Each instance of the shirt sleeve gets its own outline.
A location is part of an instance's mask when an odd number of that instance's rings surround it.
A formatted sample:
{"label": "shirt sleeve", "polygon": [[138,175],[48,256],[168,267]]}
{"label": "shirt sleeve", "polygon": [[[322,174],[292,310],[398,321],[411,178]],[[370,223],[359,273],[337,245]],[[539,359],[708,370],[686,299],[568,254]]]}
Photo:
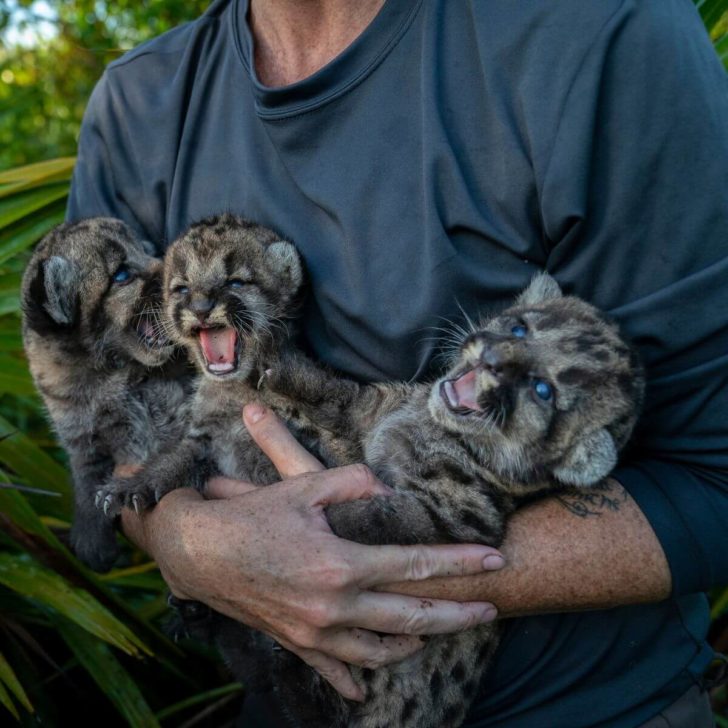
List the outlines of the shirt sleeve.
{"label": "shirt sleeve", "polygon": [[719,62],[692,3],[685,0],[626,0],[590,46],[569,87],[544,173],[538,181],[542,220],[549,249],[547,266],[567,291],[581,295],[610,312],[642,353],[648,376],[646,403],[633,446],[614,475],[633,496],[654,529],[669,561],[676,595],[706,590],[728,582],[728,213],[728,78]]}

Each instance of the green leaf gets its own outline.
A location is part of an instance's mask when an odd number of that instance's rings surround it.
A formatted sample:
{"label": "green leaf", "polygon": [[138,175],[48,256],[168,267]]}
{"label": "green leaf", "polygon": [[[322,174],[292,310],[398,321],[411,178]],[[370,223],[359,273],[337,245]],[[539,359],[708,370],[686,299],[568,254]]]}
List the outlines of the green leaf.
{"label": "green leaf", "polygon": [[724,612],[728,610],[728,588],[727,588],[715,598],[711,610],[711,618],[714,620],[721,616]]}
{"label": "green leaf", "polygon": [[[0,514],[6,517],[26,533],[39,537],[56,550],[64,551],[65,549],[57,538],[38,516],[22,494],[14,490],[0,489]],[[0,475],[3,481],[7,479]]]}
{"label": "green leaf", "polygon": [[158,720],[163,720],[183,710],[201,703],[207,702],[223,696],[241,691],[243,687],[241,683],[235,682],[191,696],[158,712],[156,716]]}
{"label": "green leaf", "polygon": [[98,640],[64,620],[57,620],[56,625],[59,633],[79,661],[132,728],[153,728],[159,726],[158,722],[135,682],[104,643]]}
{"label": "green leaf", "polygon": [[54,204],[32,216],[19,221],[6,229],[0,228],[0,263],[3,263],[19,253],[29,248],[55,226],[63,221],[65,212],[65,204],[61,202]]}
{"label": "green leaf", "polygon": [[23,349],[23,345],[20,327],[20,319],[16,316],[5,316],[0,319],[0,351],[4,352],[19,351]]}
{"label": "green leaf", "polygon": [[19,714],[9,694],[1,682],[0,684],[0,701],[13,715],[19,722],[20,719]]}
{"label": "green leaf", "polygon": [[0,196],[3,196],[3,192],[6,187],[21,184],[28,184],[39,185],[57,179],[70,179],[75,162],[75,157],[63,157],[18,167],[0,172]]}
{"label": "green leaf", "polygon": [[[74,571],[78,573],[80,578],[90,582],[90,588],[96,589],[118,609],[134,630],[154,642],[157,654],[166,668],[176,673],[176,669],[164,655],[178,657],[182,652],[163,634],[148,621],[166,609],[166,586],[156,570],[152,572],[154,564],[147,562],[143,567],[128,569],[129,572],[145,571],[151,573],[139,573],[128,575],[127,570],[119,570],[110,574],[121,574],[120,582],[108,579],[89,570],[73,557],[35,512],[25,497],[17,491],[0,489],[0,523],[4,515],[26,533],[44,540],[51,548],[60,553]],[[159,592],[159,600],[154,599],[141,608],[135,608],[125,599],[117,593],[116,588],[123,585],[127,578],[131,580],[144,580],[144,584],[135,582],[132,586]],[[152,614],[147,614],[146,606],[156,605],[158,601],[161,608],[155,608]],[[37,554],[38,558],[43,558],[43,554]],[[177,675],[184,680],[184,675]]]}
{"label": "green leaf", "polygon": [[25,363],[22,361],[6,354],[0,354],[0,393],[5,392],[15,394],[24,394],[35,395],[36,391],[30,374]]}
{"label": "green leaf", "polygon": [[66,503],[70,506],[71,488],[67,471],[36,445],[30,438],[19,432],[4,418],[0,417],[0,437],[4,437],[0,442],[0,462],[10,468],[28,484],[40,488],[58,491],[63,494]]}
{"label": "green leaf", "polygon": [[45,607],[53,609],[84,629],[131,655],[138,655],[140,650],[151,654],[150,650],[122,623],[86,591],[72,586],[57,574],[41,566],[26,555],[0,553],[0,583],[12,590],[36,601]]}
{"label": "green leaf", "polygon": [[34,712],[33,707],[25,691],[16,676],[14,672],[2,653],[0,653],[0,681],[2,681],[28,712]]}
{"label": "green leaf", "polygon": [[48,185],[19,193],[0,200],[0,227],[5,227],[22,219],[67,196],[69,184],[65,182]]}
{"label": "green leaf", "polygon": [[22,277],[20,273],[7,273],[0,278],[0,315],[17,312],[20,312],[20,295],[19,295]]}

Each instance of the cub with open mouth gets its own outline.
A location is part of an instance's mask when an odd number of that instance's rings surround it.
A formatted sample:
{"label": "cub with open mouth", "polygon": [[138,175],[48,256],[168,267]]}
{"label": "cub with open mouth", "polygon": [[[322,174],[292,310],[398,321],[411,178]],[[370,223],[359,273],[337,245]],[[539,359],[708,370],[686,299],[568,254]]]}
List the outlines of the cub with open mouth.
{"label": "cub with open mouth", "polygon": [[32,374],[62,445],[69,454],[74,484],[74,516],[70,539],[78,557],[93,569],[103,571],[111,567],[119,551],[113,526],[93,505],[96,491],[111,475],[115,465],[139,463],[183,433],[187,398],[191,375],[181,357],[173,358],[175,350],[160,319],[162,296],[162,264],[150,244],[138,238],[122,221],[111,218],[93,218],[57,226],[39,243],[25,271],[22,289],[23,331],[25,349]]}
{"label": "cub with open mouth", "polygon": [[[543,273],[537,276],[509,308],[471,327],[453,355],[449,370],[433,383],[378,383],[365,385],[336,376],[310,361],[282,359],[263,379],[272,406],[289,421],[317,437],[327,465],[342,465],[363,460],[394,493],[329,506],[325,513],[336,536],[365,544],[398,544],[466,542],[500,546],[510,514],[529,499],[567,487],[598,488],[614,467],[637,421],[644,390],[644,376],[636,352],[624,341],[616,324],[583,299],[563,295],[555,280]],[[297,657],[283,650],[269,663],[278,697],[297,723],[312,728],[454,728],[462,723],[498,643],[498,626],[489,623],[456,635],[431,636],[423,650],[399,663],[372,670],[351,667],[352,677],[367,694],[364,703],[349,703]]]}
{"label": "cub with open mouth", "polygon": [[141,471],[128,480],[116,479],[98,491],[99,506],[112,516],[124,505],[140,510],[154,505],[168,491],[184,485],[203,490],[207,479],[218,474],[266,485],[279,479],[271,463],[254,444],[242,422],[241,411],[246,402],[265,400],[256,387],[263,373],[290,346],[292,319],[296,312],[304,273],[296,248],[269,229],[232,214],[210,217],[192,225],[166,252],[164,268],[164,310],[167,332],[176,343],[186,348],[201,374],[191,406],[192,418],[185,438],[174,448],[147,463]]}
{"label": "cub with open mouth", "polygon": [[[208,478],[219,474],[264,485],[281,480],[274,466],[253,441],[242,421],[242,406],[254,400],[266,403],[266,393],[258,390],[257,384],[267,369],[275,365],[284,351],[295,358],[290,340],[303,280],[303,267],[294,246],[269,229],[232,214],[207,218],[191,226],[167,251],[164,268],[164,308],[168,331],[173,340],[186,348],[201,374],[191,405],[190,427],[174,446],[148,461],[140,471],[128,479],[114,479],[98,491],[98,504],[109,517],[117,514],[123,505],[140,511],[156,504],[168,491],[189,485],[203,492]],[[258,655],[270,655],[272,640],[195,602],[173,600],[182,616],[185,630],[197,637],[217,644],[234,674],[250,688],[265,678]],[[315,443],[302,436],[301,441],[315,451]]]}
{"label": "cub with open mouth", "polygon": [[273,346],[287,329],[283,321],[290,316],[295,305],[302,273],[297,253],[292,245],[271,230],[230,215],[199,222],[170,247],[166,257],[165,274],[165,311],[175,339],[189,350],[202,373],[217,379],[246,380],[257,363],[268,355],[273,355]]}

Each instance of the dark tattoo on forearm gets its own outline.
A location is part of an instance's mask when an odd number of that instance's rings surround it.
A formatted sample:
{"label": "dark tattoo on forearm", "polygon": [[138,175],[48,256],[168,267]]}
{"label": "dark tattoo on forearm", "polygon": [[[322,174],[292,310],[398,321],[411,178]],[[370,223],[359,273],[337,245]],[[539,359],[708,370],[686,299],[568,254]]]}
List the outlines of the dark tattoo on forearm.
{"label": "dark tattoo on forearm", "polygon": [[599,517],[606,512],[618,512],[623,504],[627,501],[628,493],[620,484],[612,482],[605,482],[604,484],[593,487],[588,490],[572,491],[556,496],[559,503],[576,516],[583,518],[594,516]]}

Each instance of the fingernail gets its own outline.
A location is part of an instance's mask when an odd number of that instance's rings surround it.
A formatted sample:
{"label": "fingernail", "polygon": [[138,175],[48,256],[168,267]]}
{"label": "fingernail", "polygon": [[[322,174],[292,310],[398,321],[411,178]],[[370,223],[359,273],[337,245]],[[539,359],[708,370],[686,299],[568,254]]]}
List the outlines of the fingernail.
{"label": "fingernail", "polygon": [[499,554],[490,554],[483,559],[483,568],[487,570],[497,570],[503,568],[505,564],[505,559]]}
{"label": "fingernail", "polygon": [[494,606],[489,604],[484,607],[481,613],[481,623],[488,623],[494,621],[497,616],[497,610]]}
{"label": "fingernail", "polygon": [[255,424],[261,420],[264,416],[266,411],[264,407],[258,404],[253,403],[248,405],[244,409],[244,417],[247,422],[251,424]]}

